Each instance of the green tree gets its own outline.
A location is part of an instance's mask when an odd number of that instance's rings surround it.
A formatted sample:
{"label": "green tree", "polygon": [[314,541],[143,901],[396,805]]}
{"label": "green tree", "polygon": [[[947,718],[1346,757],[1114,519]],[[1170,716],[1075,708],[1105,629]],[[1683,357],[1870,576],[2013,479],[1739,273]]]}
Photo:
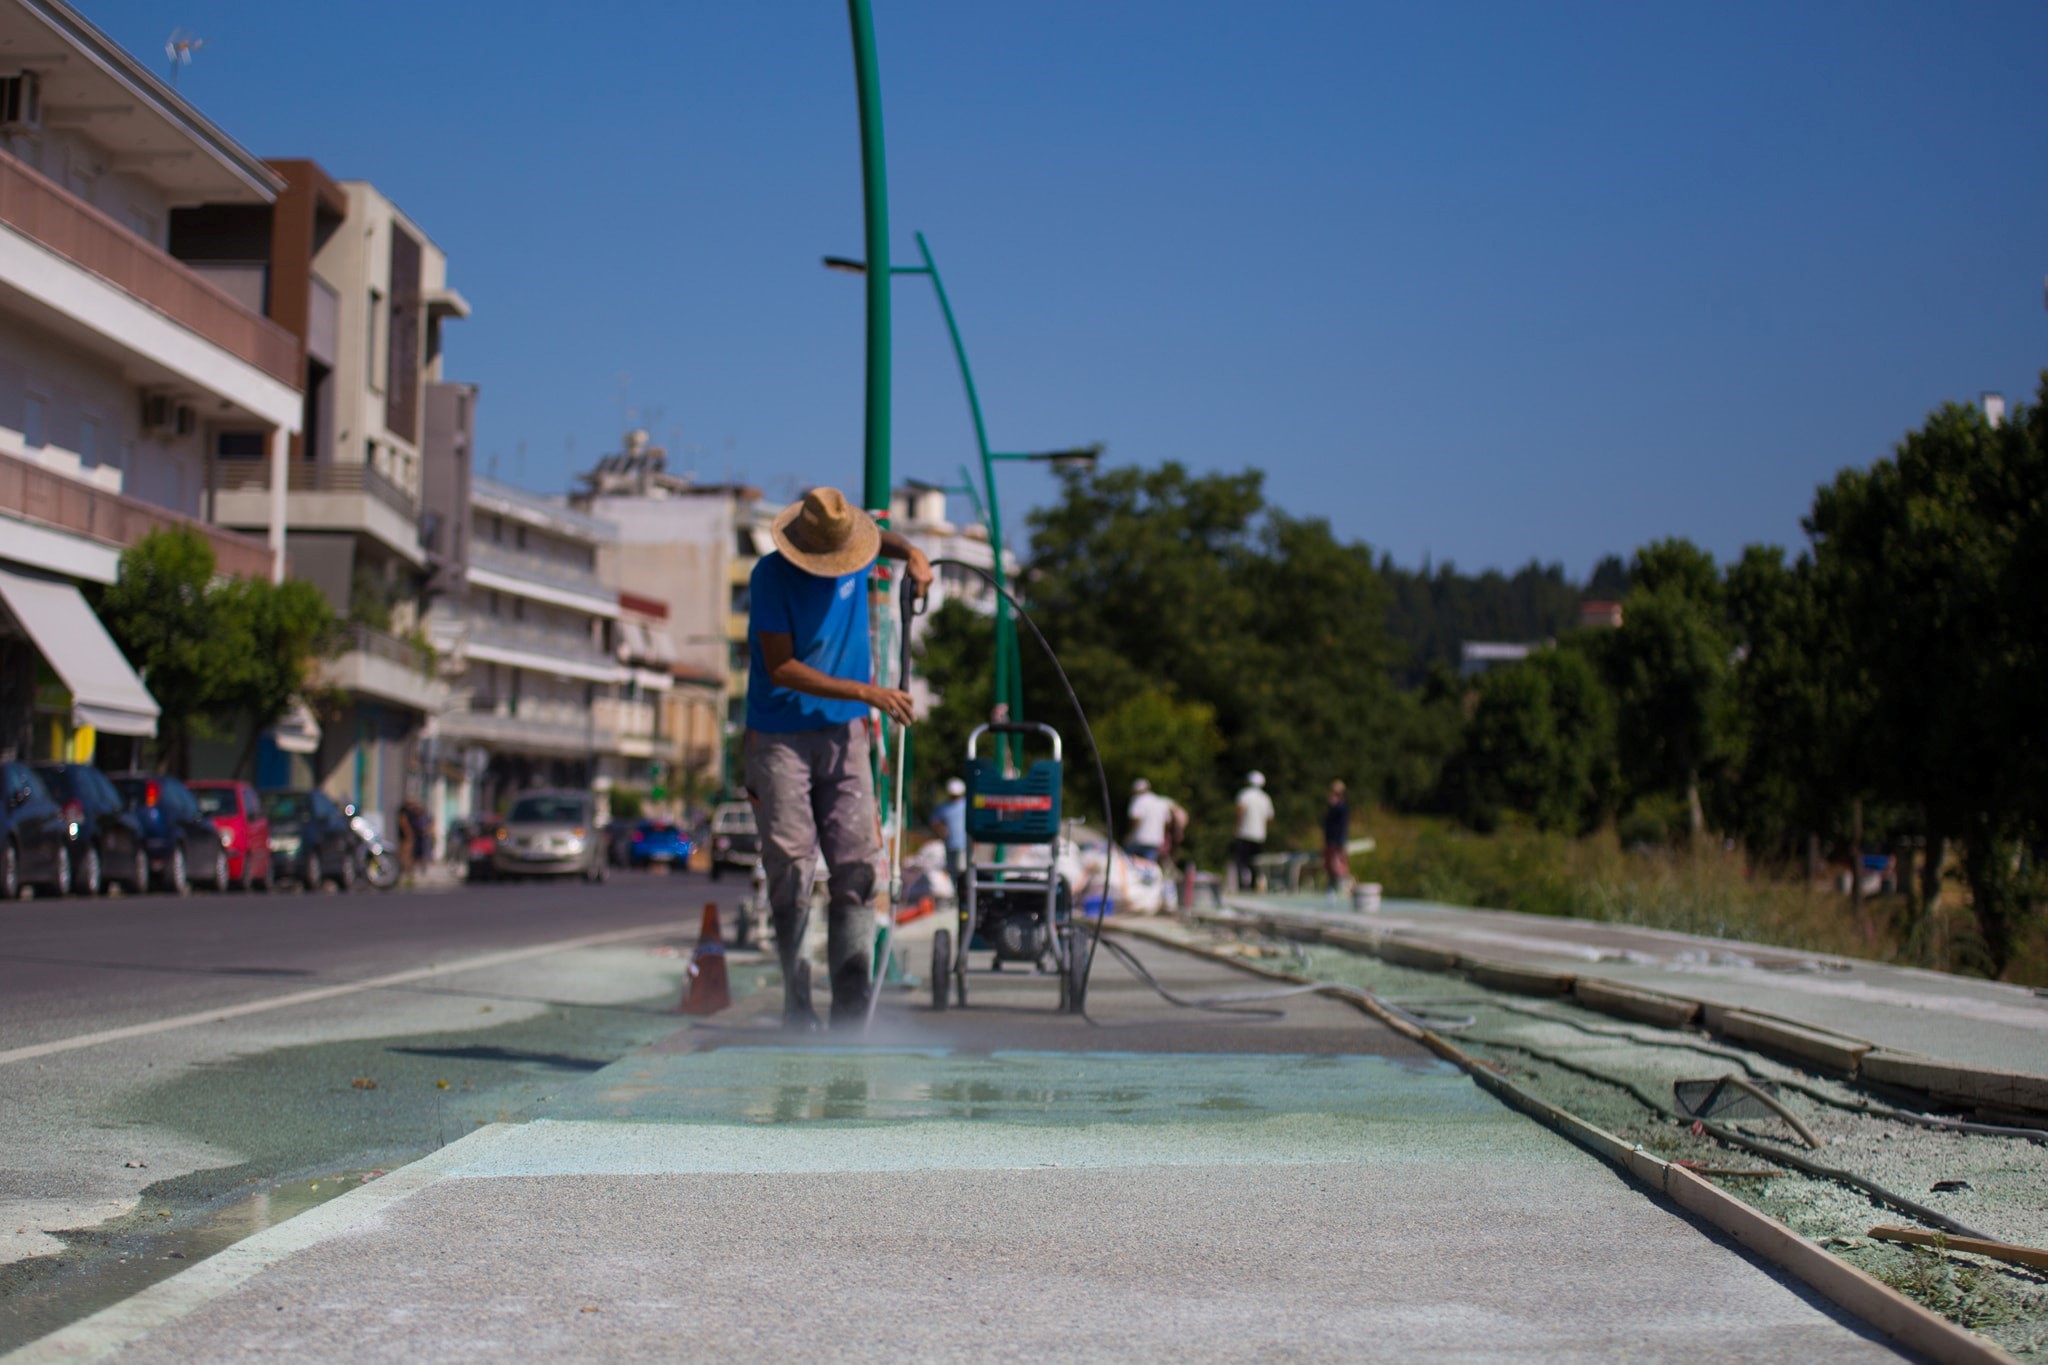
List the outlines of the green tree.
{"label": "green tree", "polygon": [[1703,831],[1702,772],[1717,757],[1726,727],[1724,687],[1731,649],[1721,620],[1720,581],[1710,555],[1683,540],[1665,540],[1639,549],[1630,569],[1632,588],[1625,602],[1623,626],[1592,641],[1615,694],[1619,758],[1623,775],[1634,796],[1681,792],[1686,802],[1689,828],[1695,838]]}
{"label": "green tree", "polygon": [[218,678],[236,664],[216,627],[216,604],[210,593],[216,561],[208,540],[191,528],[179,526],[145,534],[121,554],[116,582],[102,590],[96,607],[104,624],[161,708],[158,742],[166,765],[180,774],[188,771],[192,727],[211,715]]}
{"label": "green tree", "polygon": [[284,716],[295,701],[310,694],[318,661],[334,651],[338,621],[325,598],[311,583],[293,578],[275,584],[263,579],[236,579],[217,584],[208,595],[220,646],[228,662],[216,679],[209,697],[209,709],[223,720],[240,720],[248,734],[236,765],[236,776],[248,776],[260,732]]}
{"label": "green tree", "polygon": [[2030,580],[2048,475],[2039,410],[2022,407],[2010,423],[1995,427],[1975,408],[1945,405],[1869,471],[1847,470],[1818,492],[1806,525],[1813,540],[1821,609],[1850,640],[1848,668],[1871,680],[1867,726],[1861,737],[1872,784],[1890,803],[1920,812],[1935,878],[1946,840],[1958,839],[1989,970],[2002,972],[2036,905],[2022,846],[2040,838],[2040,697],[2048,694],[2039,638],[2038,581]]}
{"label": "green tree", "polygon": [[181,774],[189,773],[192,736],[201,731],[211,734],[238,723],[248,726],[249,738],[238,763],[238,772],[246,772],[258,732],[284,715],[294,700],[308,692],[317,660],[333,648],[335,619],[324,597],[307,581],[215,580],[215,558],[205,538],[191,528],[177,527],[149,533],[123,552],[116,582],[102,591],[98,605],[101,618],[162,709],[159,737],[164,765]]}
{"label": "green tree", "polygon": [[1503,807],[1529,814],[1540,828],[1580,833],[1596,826],[1607,812],[1613,791],[1614,735],[1612,712],[1605,688],[1590,660],[1577,649],[1548,648],[1510,666],[1492,670],[1482,677],[1458,770],[1466,820],[1482,830],[1493,828]]}

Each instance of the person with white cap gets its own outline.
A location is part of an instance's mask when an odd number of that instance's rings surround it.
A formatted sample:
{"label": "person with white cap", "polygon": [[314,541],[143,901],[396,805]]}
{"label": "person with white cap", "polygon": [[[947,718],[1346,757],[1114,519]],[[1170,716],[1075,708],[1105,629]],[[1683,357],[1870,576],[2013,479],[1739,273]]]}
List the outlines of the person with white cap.
{"label": "person with white cap", "polygon": [[805,1030],[818,1027],[802,948],[809,915],[808,868],[820,853],[829,871],[828,967],[833,1024],[862,1024],[866,1017],[873,935],[872,902],[881,848],[869,760],[868,716],[874,707],[905,726],[914,718],[910,694],[873,683],[866,575],[878,556],[902,560],[920,598],[934,577],[926,556],[896,533],[886,531],[835,488],[815,488],[779,515],[770,528],[776,549],[757,562],[751,575],[745,776],[749,794],[757,803],[762,863],[784,984],[784,1025]]}
{"label": "person with white cap", "polygon": [[954,883],[956,898],[965,875],[967,848],[965,782],[956,777],[947,780],[946,787],[947,800],[934,811],[931,823],[944,840],[947,873]]}
{"label": "person with white cap", "polygon": [[1265,778],[1262,772],[1255,770],[1248,774],[1245,787],[1236,796],[1237,825],[1232,846],[1232,856],[1237,874],[1237,884],[1240,889],[1250,889],[1255,883],[1254,861],[1264,848],[1269,824],[1274,814],[1273,804],[1265,791]]}
{"label": "person with white cap", "polygon": [[1135,779],[1127,814],[1128,822],[1125,850],[1133,856],[1157,862],[1170,833],[1185,828],[1187,813],[1177,802],[1154,791],[1148,779]]}

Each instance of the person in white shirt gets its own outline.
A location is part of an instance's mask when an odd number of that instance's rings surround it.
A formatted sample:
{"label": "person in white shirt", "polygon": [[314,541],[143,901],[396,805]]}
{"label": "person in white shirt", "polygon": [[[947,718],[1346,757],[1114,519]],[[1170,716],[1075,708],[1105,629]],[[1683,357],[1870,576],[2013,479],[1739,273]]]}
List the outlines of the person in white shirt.
{"label": "person in white shirt", "polygon": [[1248,773],[1246,786],[1236,796],[1237,825],[1232,847],[1232,857],[1237,873],[1237,884],[1240,889],[1250,889],[1255,881],[1254,860],[1263,850],[1274,809],[1270,798],[1265,791],[1265,777],[1257,770]]}
{"label": "person in white shirt", "polygon": [[1187,818],[1185,810],[1176,802],[1153,791],[1148,779],[1140,778],[1134,782],[1127,816],[1128,824],[1125,850],[1133,856],[1157,862],[1170,831],[1184,826]]}

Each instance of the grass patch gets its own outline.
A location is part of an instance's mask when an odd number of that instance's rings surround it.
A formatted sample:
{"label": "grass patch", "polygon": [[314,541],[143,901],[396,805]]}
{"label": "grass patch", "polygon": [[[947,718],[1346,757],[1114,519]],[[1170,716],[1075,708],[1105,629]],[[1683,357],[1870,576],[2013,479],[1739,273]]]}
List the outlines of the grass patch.
{"label": "grass patch", "polygon": [[[1749,868],[1738,849],[1624,848],[1612,830],[1578,838],[1512,823],[1484,836],[1449,821],[1375,811],[1368,824],[1376,849],[1352,861],[1356,878],[1380,883],[1389,896],[1625,924],[1885,961],[1908,961],[1896,924],[1906,909],[1902,897],[1883,897],[1867,900],[1872,933],[1866,939],[1846,894],[1816,890]],[[2037,927],[2006,973],[2007,981],[2048,985],[2048,932]],[[1969,921],[1966,908],[1955,917]]]}

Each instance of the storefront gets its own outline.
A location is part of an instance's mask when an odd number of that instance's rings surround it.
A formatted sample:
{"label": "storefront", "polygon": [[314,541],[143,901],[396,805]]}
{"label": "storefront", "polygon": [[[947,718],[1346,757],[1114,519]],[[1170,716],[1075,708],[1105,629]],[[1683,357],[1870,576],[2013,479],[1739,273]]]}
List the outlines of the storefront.
{"label": "storefront", "polygon": [[139,761],[141,742],[155,736],[160,708],[72,581],[10,563],[0,566],[0,752],[33,759],[86,762],[109,757],[99,751],[118,742],[131,751],[113,757],[116,763]]}

